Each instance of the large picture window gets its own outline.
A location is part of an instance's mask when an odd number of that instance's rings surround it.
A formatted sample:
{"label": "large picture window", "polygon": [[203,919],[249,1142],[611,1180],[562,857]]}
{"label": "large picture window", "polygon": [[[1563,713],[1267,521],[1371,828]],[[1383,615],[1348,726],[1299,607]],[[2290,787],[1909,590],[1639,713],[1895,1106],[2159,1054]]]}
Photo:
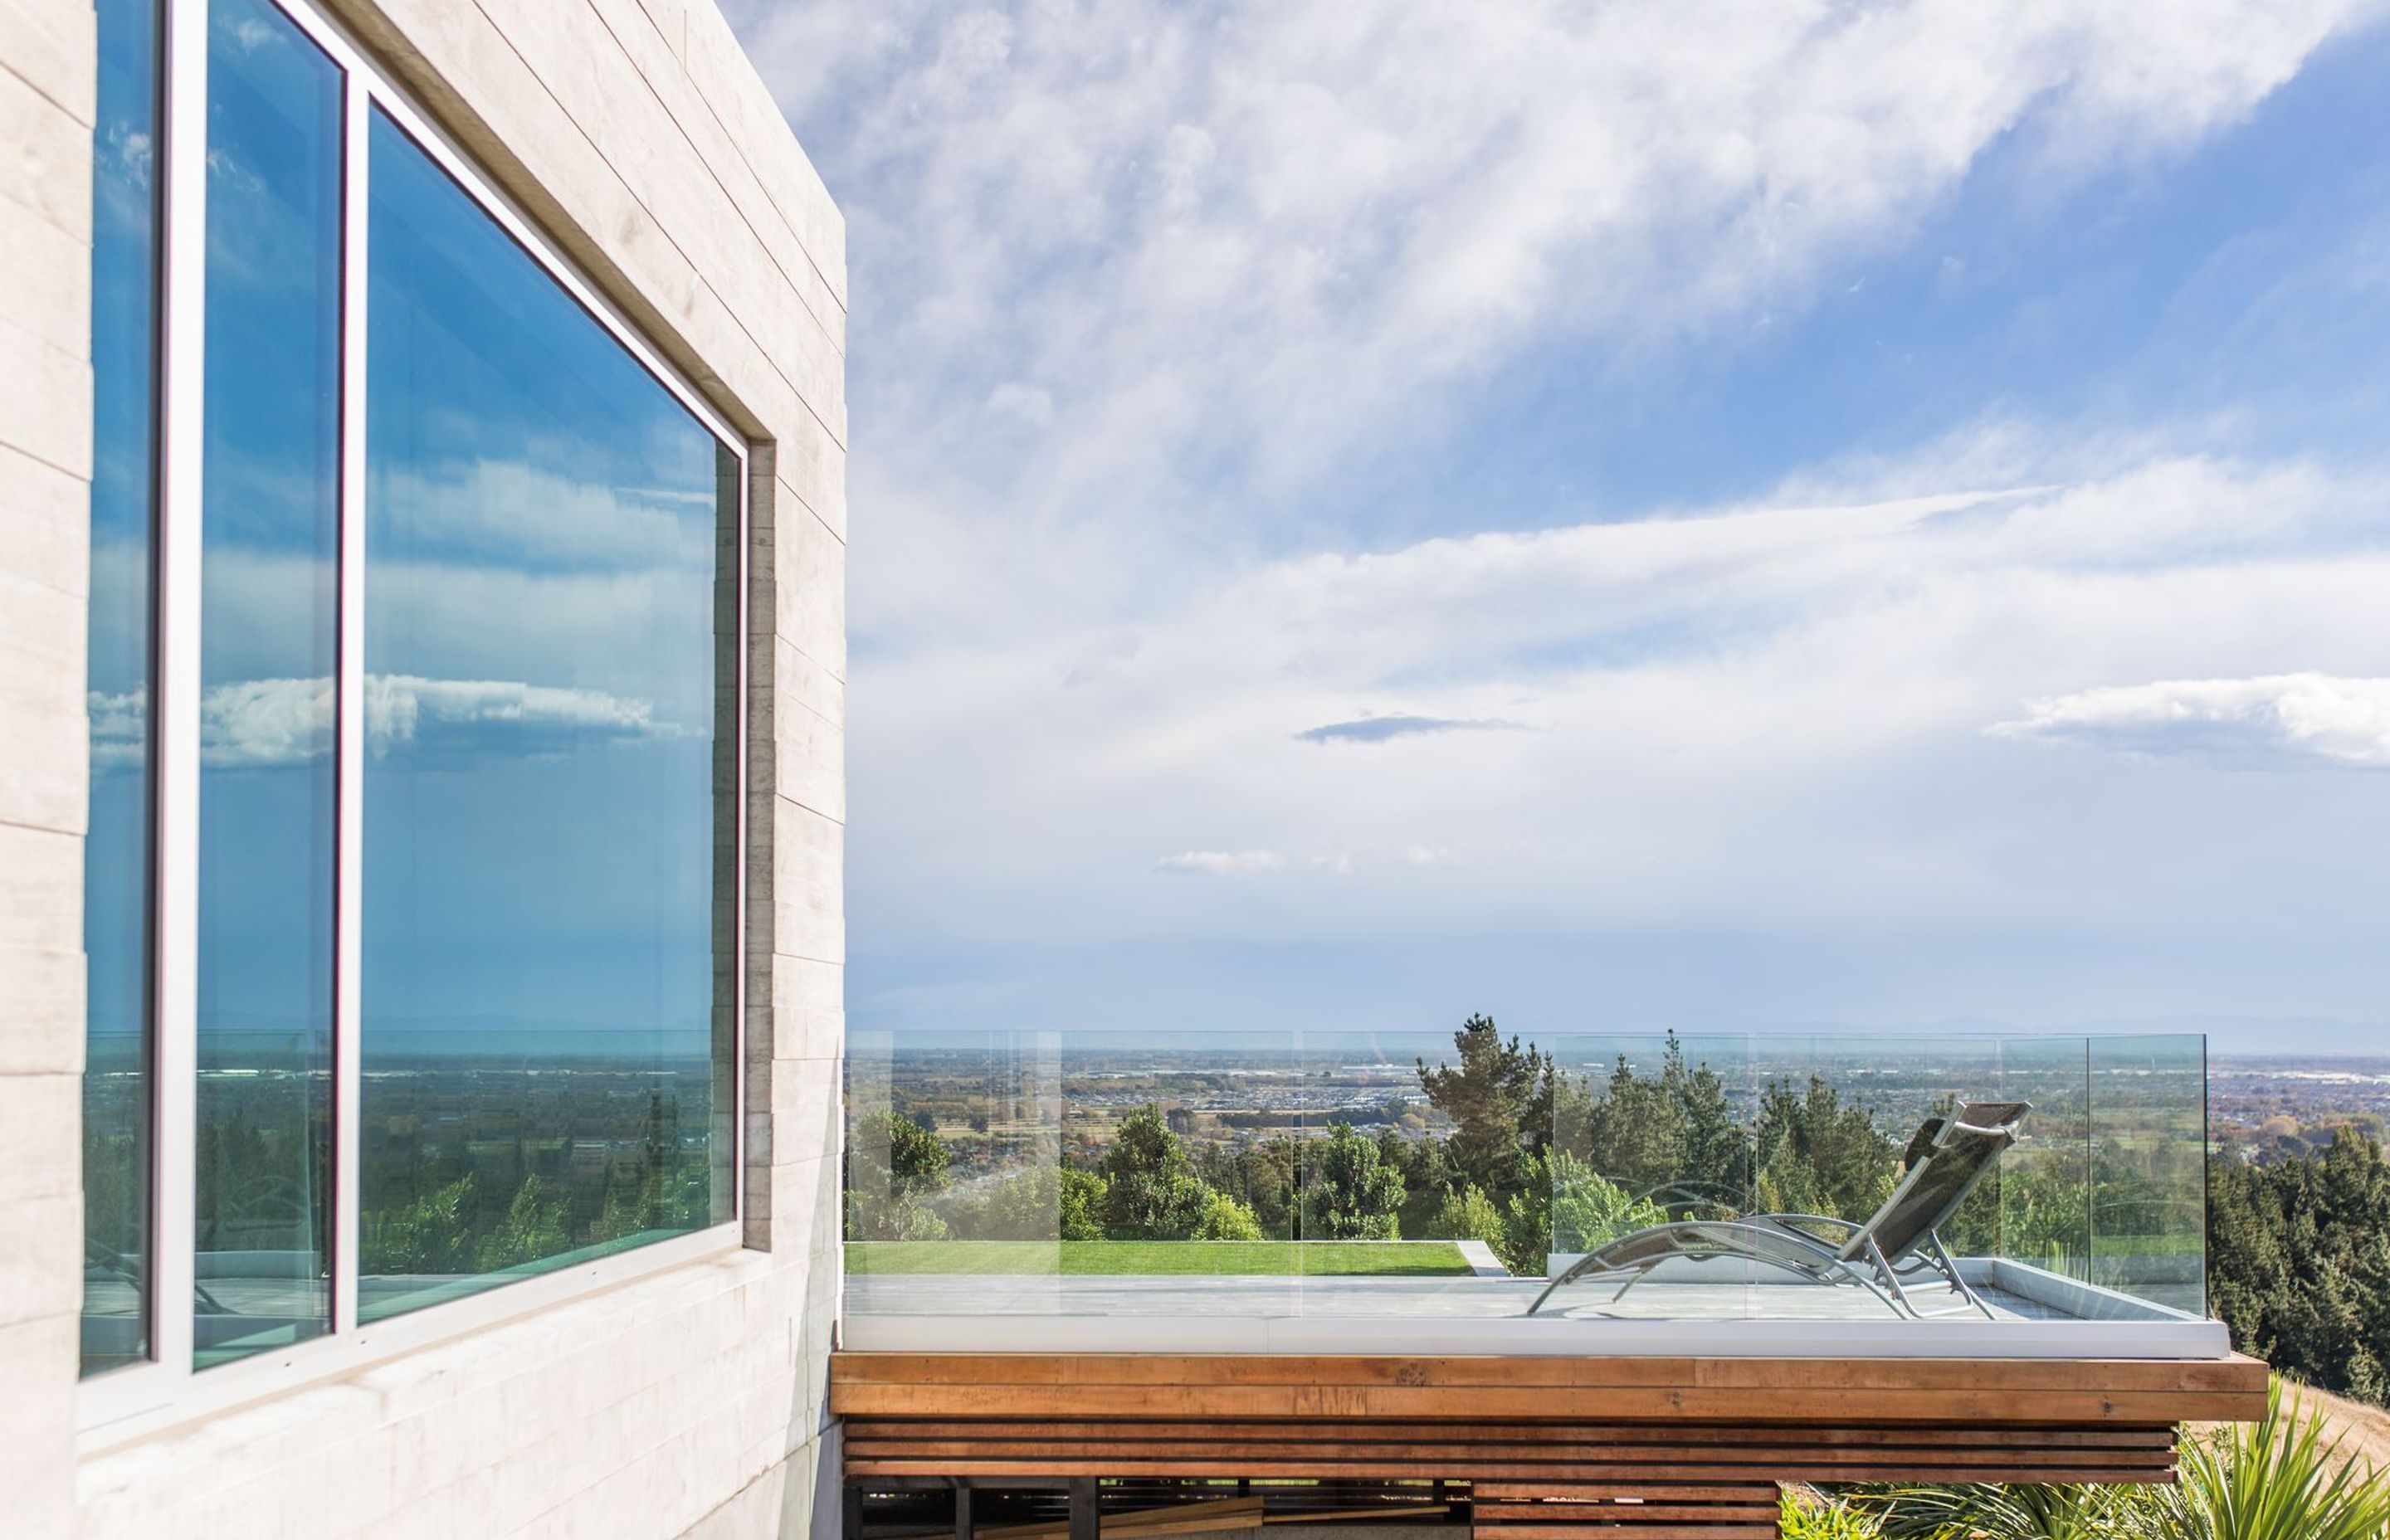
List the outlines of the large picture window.
{"label": "large picture window", "polygon": [[744,446],[325,18],[297,0],[103,0],[95,240],[95,441],[84,1355],[100,1421],[173,1405],[196,1370],[212,1384],[410,1329],[396,1317],[541,1275],[620,1276],[616,1255],[686,1238],[688,1248],[735,1244]]}
{"label": "large picture window", "polygon": [[713,826],[726,634],[717,631],[717,548],[725,449],[386,116],[372,121],[367,430],[361,1315],[369,1320],[585,1256],[717,1223],[729,1215],[728,1141],[713,1137],[716,1033]]}

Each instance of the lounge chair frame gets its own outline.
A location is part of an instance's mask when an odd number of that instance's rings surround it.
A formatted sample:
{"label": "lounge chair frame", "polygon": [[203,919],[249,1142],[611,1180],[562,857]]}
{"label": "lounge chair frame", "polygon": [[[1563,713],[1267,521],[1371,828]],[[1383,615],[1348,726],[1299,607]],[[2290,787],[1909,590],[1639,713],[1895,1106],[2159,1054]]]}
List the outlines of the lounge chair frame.
{"label": "lounge chair frame", "polygon": [[[1786,1213],[1754,1213],[1732,1221],[1677,1221],[1632,1232],[1590,1251],[1551,1280],[1525,1312],[1533,1316],[1561,1287],[1597,1277],[1625,1275],[1608,1303],[1614,1303],[1665,1261],[1730,1259],[1779,1269],[1823,1285],[1856,1284],[1906,1319],[1980,1312],[1988,1320],[1998,1315],[1968,1282],[1938,1233],[2018,1136],[2017,1128],[2030,1104],[2006,1102],[1959,1106],[1935,1133],[1931,1149],[1910,1168],[1894,1192],[1865,1224],[1824,1215]],[[1963,1136],[1990,1143],[1955,1190],[1945,1196],[1929,1220],[1890,1254],[1878,1235],[1909,1206],[1918,1188],[1934,1176],[1936,1161],[1954,1159],[1952,1141]],[[1909,1285],[1937,1277],[1962,1303],[1928,1310],[1911,1296]],[[1980,1110],[1997,1114],[1997,1121],[1976,1123],[1969,1115]],[[1808,1226],[1823,1226],[1838,1234],[1831,1240],[1809,1232]]]}

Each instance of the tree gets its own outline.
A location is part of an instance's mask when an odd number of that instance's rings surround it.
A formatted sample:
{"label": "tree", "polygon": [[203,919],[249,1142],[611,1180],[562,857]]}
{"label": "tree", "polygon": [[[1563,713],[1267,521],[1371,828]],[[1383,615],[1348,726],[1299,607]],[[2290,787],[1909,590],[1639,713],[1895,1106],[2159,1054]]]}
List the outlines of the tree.
{"label": "tree", "polygon": [[920,1241],[944,1238],[947,1224],[929,1208],[926,1200],[943,1187],[953,1153],[938,1136],[889,1110],[854,1125],[848,1151],[847,1222],[850,1240]]}
{"label": "tree", "polygon": [[1757,1205],[1768,1211],[1815,1213],[1839,1218],[1864,1219],[1888,1196],[1898,1176],[1899,1148],[1878,1128],[1864,1105],[1843,1102],[1835,1087],[1814,1074],[1802,1090],[1784,1081],[1771,1082],[1763,1094],[1755,1131]]}
{"label": "tree", "polygon": [[944,1216],[955,1238],[982,1240],[1051,1241],[1059,1238],[1063,1174],[1054,1165],[1039,1163],[1021,1168],[982,1185],[976,1193],[945,1205]]}
{"label": "tree", "polygon": [[952,1150],[925,1121],[906,1120],[889,1114],[886,1126],[889,1136],[889,1168],[895,1186],[909,1194],[925,1195],[942,1187],[952,1161]]}
{"label": "tree", "polygon": [[1236,1150],[1216,1144],[1202,1146],[1194,1157],[1198,1174],[1208,1185],[1239,1200],[1253,1213],[1265,1236],[1291,1236],[1295,1228],[1295,1196],[1302,1156],[1298,1140],[1279,1136]]}
{"label": "tree", "polygon": [[1193,1172],[1182,1141],[1167,1126],[1159,1108],[1149,1102],[1124,1118],[1103,1160],[1103,1228],[1108,1237],[1117,1239],[1189,1239],[1205,1213],[1213,1191]]}
{"label": "tree", "polygon": [[1685,1181],[1693,1174],[1688,1168],[1686,1117],[1663,1078],[1640,1074],[1623,1054],[1614,1062],[1605,1094],[1586,1111],[1582,1149],[1590,1165],[1616,1184],[1638,1193]]}
{"label": "tree", "polygon": [[474,1177],[469,1174],[392,1210],[367,1215],[362,1241],[361,1271],[370,1274],[460,1275],[473,1270],[470,1231]]}
{"label": "tree", "polygon": [[2208,1220],[2209,1293],[2213,1310],[2230,1328],[2235,1345],[2309,1381],[2375,1404],[2390,1403],[2390,1173],[2378,1144],[2361,1131],[2344,1127],[2321,1151],[2254,1166],[2220,1160],[2211,1161]]}
{"label": "tree", "polygon": [[1447,1198],[1457,1189],[1469,1186],[1453,1164],[1444,1139],[1407,1136],[1390,1126],[1381,1133],[1378,1141],[1381,1161],[1398,1170],[1405,1187],[1405,1199],[1397,1215],[1400,1233],[1407,1237],[1433,1237],[1446,1233],[1433,1227]]}
{"label": "tree", "polygon": [[1689,1065],[1681,1040],[1670,1033],[1657,1076],[1638,1072],[1623,1055],[1614,1062],[1604,1095],[1597,1100],[1571,1086],[1561,1097],[1562,1146],[1582,1153],[1592,1169],[1632,1194],[1658,1194],[1663,1205],[1682,1214],[1717,1203],[1737,1212],[1747,1206],[1751,1175],[1750,1137],[1728,1104],[1723,1081],[1706,1063]]}
{"label": "tree", "polygon": [[1454,1035],[1460,1064],[1431,1069],[1420,1059],[1417,1072],[1430,1102],[1456,1125],[1447,1146],[1450,1158],[1463,1182],[1477,1185],[1489,1194],[1516,1193],[1523,1185],[1524,1162],[1548,1144],[1551,1132],[1553,1101],[1552,1067],[1548,1054],[1513,1037],[1505,1043],[1491,1017],[1472,1014]]}
{"label": "tree", "polygon": [[476,1259],[477,1271],[487,1273],[554,1256],[567,1248],[564,1196],[536,1174],[526,1175],[498,1226],[480,1240]]}
{"label": "tree", "polygon": [[1397,1214],[1406,1195],[1400,1170],[1382,1160],[1378,1144],[1346,1123],[1332,1123],[1328,1138],[1315,1143],[1305,1150],[1304,1174],[1300,1197],[1301,1238],[1306,1239],[1398,1239]]}
{"label": "tree", "polygon": [[1105,1180],[1097,1174],[1066,1167],[1060,1172],[1060,1238],[1068,1241],[1102,1239],[1102,1216],[1107,1199]]}

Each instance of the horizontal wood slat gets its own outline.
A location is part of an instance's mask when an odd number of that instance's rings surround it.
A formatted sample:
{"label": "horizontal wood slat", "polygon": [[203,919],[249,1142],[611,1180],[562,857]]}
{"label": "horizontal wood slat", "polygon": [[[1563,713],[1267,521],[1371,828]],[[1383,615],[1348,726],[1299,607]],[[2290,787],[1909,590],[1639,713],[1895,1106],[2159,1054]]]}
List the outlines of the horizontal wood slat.
{"label": "horizontal wood slat", "polygon": [[[1396,1470],[1420,1457],[1420,1444],[1349,1442],[1305,1446],[1297,1459],[1253,1445],[1188,1441],[1085,1444],[1059,1439],[975,1445],[957,1440],[916,1445],[897,1433],[881,1431],[870,1438],[850,1437],[846,1457],[859,1466],[890,1460],[914,1466],[945,1460],[1093,1466],[1117,1455],[1125,1465],[1187,1462],[1233,1475],[1244,1461],[1251,1466],[1297,1464],[1339,1469],[1348,1466]],[[1706,1443],[1690,1446],[1608,1444],[1590,1436],[1581,1447],[1538,1446],[1548,1452],[1528,1457],[1515,1448],[1481,1444],[1468,1446],[1471,1469],[1609,1466],[1681,1465],[1691,1459],[1703,1466],[1764,1465],[1795,1460],[1805,1469],[1821,1470],[1849,1466],[1875,1466],[1924,1452],[1908,1447],[1847,1447],[1796,1442]],[[2033,1450],[2022,1445],[1982,1450],[1933,1448],[1932,1458],[1944,1466],[1998,1469],[2029,1455],[2077,1468],[2138,1469],[2171,1463],[2171,1451],[2108,1450]]]}
{"label": "horizontal wood slat", "polygon": [[[1435,1441],[1451,1446],[1575,1444],[1586,1440],[1587,1426],[1598,1426],[1604,1443],[1677,1445],[1747,1441],[1755,1437],[1827,1444],[1985,1448],[2017,1445],[2125,1450],[2172,1449],[2172,1427],[2105,1427],[2091,1429],[1792,1426],[1778,1424],[1439,1423],[1387,1420],[1219,1423],[1108,1420],[1070,1422],[1070,1438],[1080,1444],[1137,1444],[1177,1440],[1276,1447],[1344,1442],[1358,1437],[1374,1441]],[[1056,1422],[852,1418],[846,1423],[848,1444],[880,1435],[923,1444],[959,1440],[973,1444],[1034,1442],[1057,1437]]]}
{"label": "horizontal wood slat", "polygon": [[[1053,1397],[1027,1397],[1015,1386],[936,1387],[927,1391],[887,1385],[834,1386],[830,1409],[841,1417],[1071,1415],[1105,1418],[1286,1418],[1557,1419],[1595,1410],[1620,1420],[1815,1420],[1821,1410],[1817,1393],[1786,1391],[1637,1389],[1561,1395],[1544,1389],[1268,1387],[1229,1388],[1074,1386]],[[2124,1424],[2254,1420],[2262,1411],[2262,1396],[2220,1392],[1987,1392],[1962,1390],[1878,1391],[1839,1398],[1874,1422],[1981,1423]]]}
{"label": "horizontal wood slat", "polygon": [[2242,1355],[2213,1360],[2070,1359],[1904,1359],[1446,1356],[1091,1354],[843,1353],[833,1356],[833,1382],[915,1387],[986,1385],[1081,1388],[1109,1385],[1366,1387],[1773,1388],[1810,1392],[1871,1389],[2138,1392],[2266,1392],[2267,1366]]}

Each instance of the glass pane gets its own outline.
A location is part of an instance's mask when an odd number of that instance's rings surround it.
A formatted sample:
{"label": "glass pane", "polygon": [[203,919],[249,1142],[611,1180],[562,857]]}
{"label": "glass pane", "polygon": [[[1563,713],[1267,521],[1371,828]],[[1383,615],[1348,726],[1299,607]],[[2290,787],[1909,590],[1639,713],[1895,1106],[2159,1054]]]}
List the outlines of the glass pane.
{"label": "glass pane", "polygon": [[334,65],[277,10],[260,0],[218,0],[210,25],[201,744],[199,849],[196,1362],[201,1367],[324,1333],[327,1328],[335,782],[333,753],[339,412],[341,78]]}
{"label": "glass pane", "polygon": [[376,115],[369,154],[362,1024],[360,1315],[376,1319],[728,1220],[732,1212],[730,1059],[731,699],[738,461],[392,122]]}
{"label": "glass pane", "polygon": [[1099,1177],[1065,1154],[1062,1118],[1063,1041],[1051,1032],[859,1033],[848,1045],[844,1223],[848,1310],[877,1315],[1051,1314],[1061,1307],[1061,1277],[1099,1267],[1103,1215]]}
{"label": "glass pane", "polygon": [[2179,1034],[2093,1039],[2088,1073],[2090,1110],[2088,1146],[2093,1198],[2088,1224],[2090,1281],[2104,1290],[2197,1316],[2205,1312],[2206,1046],[2204,1037]]}
{"label": "glass pane", "polygon": [[84,1373],[147,1358],[149,1346],[150,936],[152,752],[150,707],[153,603],[158,207],[154,158],[159,97],[160,19],[156,0],[102,0],[98,6],[99,78],[94,161],[93,339],[95,434],[89,613],[90,805],[85,858],[84,929],[87,961],[87,1059],[84,1087],[85,1251],[81,1365]]}

